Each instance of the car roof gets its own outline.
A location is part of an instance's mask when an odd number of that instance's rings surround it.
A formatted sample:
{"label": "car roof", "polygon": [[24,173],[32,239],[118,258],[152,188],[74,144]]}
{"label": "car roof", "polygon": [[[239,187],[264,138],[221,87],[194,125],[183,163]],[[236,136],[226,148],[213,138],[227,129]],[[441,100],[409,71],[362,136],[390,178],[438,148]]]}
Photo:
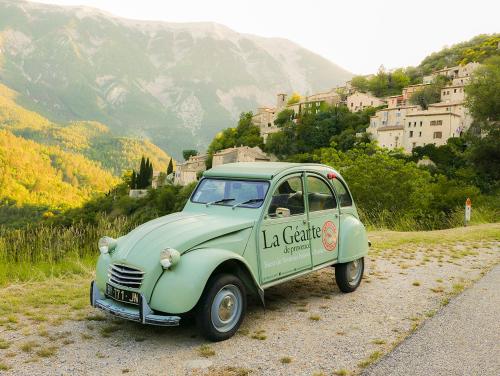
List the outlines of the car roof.
{"label": "car roof", "polygon": [[291,163],[283,162],[238,162],[220,165],[204,172],[204,177],[220,177],[243,178],[269,180],[281,173],[287,170],[297,170],[295,171],[312,170],[316,171],[319,170],[325,171],[326,170],[332,171],[331,167],[325,165],[317,164]]}

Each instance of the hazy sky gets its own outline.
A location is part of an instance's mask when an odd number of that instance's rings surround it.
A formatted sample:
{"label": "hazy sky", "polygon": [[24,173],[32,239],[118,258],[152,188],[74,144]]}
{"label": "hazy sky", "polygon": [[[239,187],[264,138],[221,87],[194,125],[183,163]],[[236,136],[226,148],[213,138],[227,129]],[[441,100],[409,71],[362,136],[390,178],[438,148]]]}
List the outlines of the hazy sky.
{"label": "hazy sky", "polygon": [[375,72],[382,63],[387,68],[416,65],[428,54],[441,48],[467,39],[477,34],[500,32],[500,0],[453,1],[445,0],[377,0],[348,0],[344,1],[330,0],[295,1],[269,0],[115,0],[36,0],[40,2],[67,5],[86,5],[101,9],[121,17],[149,20],[160,20],[175,22],[213,21],[228,26],[236,31],[264,36],[288,38],[336,63],[354,73],[363,74]]}

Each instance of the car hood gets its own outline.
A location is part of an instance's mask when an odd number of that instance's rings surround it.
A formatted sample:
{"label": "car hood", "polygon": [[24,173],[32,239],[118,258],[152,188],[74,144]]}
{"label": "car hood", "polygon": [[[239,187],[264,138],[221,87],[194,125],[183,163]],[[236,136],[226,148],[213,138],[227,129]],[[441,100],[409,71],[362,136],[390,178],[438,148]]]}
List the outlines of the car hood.
{"label": "car hood", "polygon": [[177,249],[181,254],[203,243],[215,238],[254,226],[254,221],[247,218],[235,218],[235,216],[226,216],[180,212],[161,217],[146,223],[136,228],[125,236],[119,239],[117,247],[112,256],[114,262],[121,262],[125,264],[134,265],[147,269],[149,261],[153,261],[155,265],[159,265],[159,253],[167,247]]}

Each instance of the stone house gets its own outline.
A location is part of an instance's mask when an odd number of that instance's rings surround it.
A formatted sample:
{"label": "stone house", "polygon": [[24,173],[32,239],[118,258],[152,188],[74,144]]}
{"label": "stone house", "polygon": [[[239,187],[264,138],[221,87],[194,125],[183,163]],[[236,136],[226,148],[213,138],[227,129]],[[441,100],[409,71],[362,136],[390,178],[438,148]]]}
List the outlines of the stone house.
{"label": "stone house", "polygon": [[346,103],[348,108],[351,112],[356,112],[361,111],[368,107],[376,107],[381,106],[386,104],[385,101],[368,93],[356,92],[347,97]]}
{"label": "stone house", "polygon": [[274,121],[276,118],[277,112],[277,108],[265,107],[261,107],[257,109],[257,113],[252,117],[252,124],[253,124],[259,127],[261,136],[265,143],[269,134],[277,132],[280,129],[274,125]]}
{"label": "stone house", "polygon": [[448,139],[452,137],[456,137],[460,136],[461,115],[452,112],[446,111],[424,110],[426,111],[418,111],[412,114],[408,114],[405,119],[407,123],[405,126],[404,143],[403,148],[410,153],[412,149],[418,146],[424,146],[429,144],[433,144],[437,146],[445,145]]}
{"label": "stone house", "polygon": [[435,77],[439,74],[452,78],[452,82],[441,90],[440,102],[429,105],[427,110],[423,110],[418,106],[404,106],[413,92],[425,87],[425,83],[420,85],[413,85],[404,89],[402,96],[388,97],[388,108],[379,111],[370,118],[370,124],[367,130],[380,146],[392,149],[398,147],[403,147],[405,151],[410,152],[414,147],[432,144],[438,146],[446,144],[447,140],[452,137],[458,137],[469,128],[473,120],[465,106],[466,97],[464,87],[468,82],[472,73],[480,65],[476,63],[470,63],[462,66],[446,68],[435,72],[430,76]]}
{"label": "stone house", "polygon": [[252,148],[247,146],[240,146],[221,150],[213,154],[212,165],[214,167],[220,165],[229,163],[242,162],[269,161],[271,159],[257,146]]}
{"label": "stone house", "polygon": [[330,91],[313,94],[305,97],[299,102],[298,107],[298,111],[295,113],[311,112],[315,113],[327,106],[335,106],[341,103],[341,96],[337,93],[337,89],[333,87]]}
{"label": "stone house", "polygon": [[427,84],[431,83],[433,79],[439,75],[442,75],[450,78],[453,80],[462,78],[464,85],[474,71],[474,70],[478,68],[480,64],[476,62],[471,62],[466,64],[452,67],[446,67],[442,69],[435,71],[431,74],[423,77],[423,83]]}
{"label": "stone house", "polygon": [[206,170],[206,163],[207,157],[206,153],[201,155],[191,156],[188,160],[181,164],[177,164],[174,177],[174,184],[185,185],[189,184],[198,180],[198,175],[202,172]]}

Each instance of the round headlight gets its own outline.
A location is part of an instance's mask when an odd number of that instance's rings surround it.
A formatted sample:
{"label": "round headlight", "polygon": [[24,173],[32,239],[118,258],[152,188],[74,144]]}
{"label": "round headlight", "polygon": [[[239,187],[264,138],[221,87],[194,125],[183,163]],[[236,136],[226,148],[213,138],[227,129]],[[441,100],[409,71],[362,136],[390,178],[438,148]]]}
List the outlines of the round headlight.
{"label": "round headlight", "polygon": [[116,240],[110,237],[105,236],[105,237],[100,238],[98,242],[98,247],[100,251],[102,254],[106,254],[110,252],[115,248],[117,243]]}
{"label": "round headlight", "polygon": [[163,268],[167,269],[168,268],[178,263],[180,259],[180,252],[172,248],[167,248],[163,250],[162,250],[160,254],[160,262]]}

